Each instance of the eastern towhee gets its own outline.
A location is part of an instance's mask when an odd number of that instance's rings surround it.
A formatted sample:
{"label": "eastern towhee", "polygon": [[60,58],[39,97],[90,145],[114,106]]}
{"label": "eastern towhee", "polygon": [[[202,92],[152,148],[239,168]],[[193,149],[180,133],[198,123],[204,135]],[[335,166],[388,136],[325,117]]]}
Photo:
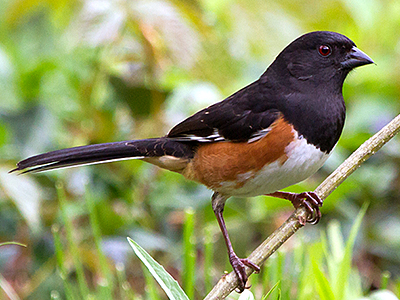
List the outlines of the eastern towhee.
{"label": "eastern towhee", "polygon": [[266,194],[290,200],[295,207],[303,205],[309,212],[308,222],[316,223],[320,217],[319,207],[323,204],[317,195],[311,192],[296,194],[277,191],[303,180],[315,173],[325,162],[338,140],[343,128],[345,116],[345,105],[342,94],[342,87],[347,74],[354,68],[374,62],[345,36],[337,33],[320,31],[306,34],[296,39],[285,48],[259,79],[220,102],[203,109],[177,125],[164,137],[141,140],[134,140],[77,147],[49,152],[28,158],[19,162],[16,169],[10,171],[37,172],[60,168],[129,159],[140,159],[166,169],[180,173],[189,179],[203,184],[214,191],[212,206],[227,245],[230,262],[239,279],[240,290],[244,290],[247,279],[244,266],[248,266],[258,271],[259,267],[248,260],[238,258],[231,245],[223,217],[224,202],[231,196],[248,197]]}

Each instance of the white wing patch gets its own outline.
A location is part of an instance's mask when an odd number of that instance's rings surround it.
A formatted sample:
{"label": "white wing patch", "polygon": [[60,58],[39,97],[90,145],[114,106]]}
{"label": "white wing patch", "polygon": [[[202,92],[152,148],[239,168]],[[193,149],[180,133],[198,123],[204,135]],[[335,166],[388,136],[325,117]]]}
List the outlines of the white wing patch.
{"label": "white wing patch", "polygon": [[[218,129],[214,128],[213,132],[211,135],[205,136],[199,136],[191,134],[183,135],[179,137],[175,137],[170,139],[177,141],[194,141],[208,143],[212,142],[229,141],[229,140],[224,137],[220,135]],[[252,134],[247,142],[252,143],[259,140],[269,133],[271,131],[271,127],[268,127],[268,128],[260,130]]]}
{"label": "white wing patch", "polygon": [[248,139],[248,143],[251,143],[256,141],[262,138],[266,135],[271,131],[271,127],[268,127],[268,128],[260,130],[256,132],[251,135],[249,141]]}
{"label": "white wing patch", "polygon": [[213,132],[211,135],[207,136],[199,136],[191,134],[189,134],[183,135],[179,137],[169,138],[176,141],[189,141],[206,142],[204,143],[213,142],[226,141],[226,139],[222,136],[219,134],[218,129],[214,128]]}

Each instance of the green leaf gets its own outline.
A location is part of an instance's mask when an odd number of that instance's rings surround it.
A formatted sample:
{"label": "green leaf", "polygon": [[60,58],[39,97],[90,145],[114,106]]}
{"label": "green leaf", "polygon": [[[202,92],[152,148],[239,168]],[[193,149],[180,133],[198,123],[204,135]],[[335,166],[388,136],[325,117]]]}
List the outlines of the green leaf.
{"label": "green leaf", "polygon": [[160,285],[167,295],[169,299],[174,300],[190,300],[174,278],[157,262],[141,247],[135,242],[131,238],[127,237],[128,241],[135,253],[144,264],[150,272]]}
{"label": "green leaf", "polygon": [[210,227],[206,227],[204,231],[205,231],[204,236],[204,269],[204,284],[206,292],[211,290],[213,286],[212,281],[212,271],[214,264],[214,246],[212,233]]}
{"label": "green leaf", "polygon": [[336,278],[336,282],[333,283],[335,293],[336,297],[341,300],[345,298],[345,292],[348,285],[352,264],[352,255],[354,244],[364,216],[368,207],[367,203],[362,206],[362,207],[356,218],[356,219],[351,229],[350,234],[347,241],[343,258],[339,265],[338,272]]}
{"label": "green leaf", "polygon": [[388,285],[388,283],[391,277],[391,273],[388,271],[383,271],[381,275],[381,281],[380,288],[382,289],[386,289]]}
{"label": "green leaf", "polygon": [[312,259],[312,266],[317,290],[321,300],[332,300],[336,299],[328,280],[324,273],[321,270],[317,261],[318,260]]}
{"label": "green leaf", "polygon": [[56,257],[58,273],[62,280],[65,293],[66,300],[71,300],[80,298],[76,291],[72,288],[72,284],[68,279],[67,281],[68,275],[68,271],[66,265],[67,265],[67,261],[65,257],[66,249],[63,249],[63,245],[62,245],[60,233],[60,229],[58,225],[53,225],[51,229],[53,235],[55,251],[55,257]]}
{"label": "green leaf", "polygon": [[143,266],[142,265],[143,272],[145,279],[145,299],[157,300],[161,300],[159,293],[159,289],[157,289],[156,284],[152,275],[149,271],[148,269]]}
{"label": "green leaf", "polygon": [[331,248],[332,258],[335,263],[340,262],[343,257],[345,249],[345,244],[343,239],[339,221],[335,220],[332,220],[328,225],[327,229],[330,248]]}
{"label": "green leaf", "polygon": [[190,208],[185,211],[185,220],[183,226],[183,248],[184,253],[183,268],[183,285],[187,294],[189,298],[194,299],[195,287],[196,261],[196,240],[194,230],[194,215],[195,213],[193,209]]}
{"label": "green leaf", "polygon": [[273,292],[278,286],[280,283],[280,281],[278,281],[268,292],[262,299],[262,300],[266,300]]}
{"label": "green leaf", "polygon": [[[62,219],[64,223],[66,236],[74,267],[76,271],[76,276],[79,288],[81,299],[87,299],[91,295],[89,287],[85,274],[82,258],[80,254],[79,246],[74,237],[74,233],[73,218],[69,215],[68,215],[66,194],[62,182],[58,181],[56,185],[57,192],[60,205]],[[65,261],[65,259],[60,258],[59,261]],[[57,231],[53,231],[53,233],[57,233]]]}
{"label": "green leaf", "polygon": [[26,249],[27,245],[17,242],[13,242],[13,241],[11,242],[6,242],[0,243],[0,247],[3,246],[10,245],[14,245],[24,247],[25,247]]}

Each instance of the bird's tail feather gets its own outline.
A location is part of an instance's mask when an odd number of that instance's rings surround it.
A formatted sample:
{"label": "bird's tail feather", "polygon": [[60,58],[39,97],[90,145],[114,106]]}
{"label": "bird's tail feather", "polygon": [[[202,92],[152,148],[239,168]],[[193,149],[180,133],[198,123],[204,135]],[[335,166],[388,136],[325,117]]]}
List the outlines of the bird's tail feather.
{"label": "bird's tail feather", "polygon": [[167,138],[154,138],[156,139],[135,140],[83,146],[53,151],[30,157],[17,163],[17,167],[9,172],[21,171],[21,173],[33,173],[56,169],[93,164],[104,163],[114,161],[132,159],[141,159],[155,157],[160,157],[166,155],[181,158],[191,158],[193,155],[193,150],[190,144],[174,141]]}

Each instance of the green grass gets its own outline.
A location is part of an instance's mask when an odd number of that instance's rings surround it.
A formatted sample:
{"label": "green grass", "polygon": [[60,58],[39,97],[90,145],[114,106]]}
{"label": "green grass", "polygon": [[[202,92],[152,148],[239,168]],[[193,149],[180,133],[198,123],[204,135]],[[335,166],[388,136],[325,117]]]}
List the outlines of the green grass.
{"label": "green grass", "polygon": [[[67,198],[62,185],[57,185],[60,204],[60,223],[52,226],[58,274],[62,282],[62,289],[52,291],[53,299],[151,299],[203,299],[222,274],[221,270],[215,269],[215,249],[210,229],[202,227],[193,209],[187,209],[184,215],[182,241],[182,266],[179,272],[179,283],[155,260],[136,242],[129,238],[127,242],[134,251],[129,253],[130,260],[137,256],[144,265],[142,273],[144,287],[142,291],[133,290],[128,277],[129,271],[123,263],[115,264],[106,257],[102,249],[102,235],[92,196],[87,192],[85,196],[85,206],[91,229],[92,242],[95,246],[91,253],[97,278],[88,279],[89,265],[82,247],[78,247],[76,236],[78,231],[69,212]],[[316,237],[311,241],[302,231],[297,233],[294,243],[289,246],[285,246],[272,256],[262,268],[261,274],[255,274],[250,277],[251,288],[239,296],[235,291],[228,299],[250,300],[255,299],[286,299],[309,300],[315,299],[330,300],[365,299],[386,299],[381,297],[393,297],[388,299],[399,299],[385,289],[394,285],[388,272],[382,273],[380,294],[376,292],[368,298],[369,293],[363,285],[363,280],[357,269],[352,264],[352,256],[357,235],[360,230],[363,218],[368,206],[364,205],[357,216],[347,237],[337,221],[331,221],[326,228],[318,228]],[[195,236],[203,236],[200,243]]]}
{"label": "green grass", "polygon": [[[352,257],[355,241],[361,225],[363,217],[367,209],[367,205],[364,205],[354,222],[347,241],[343,241],[340,225],[335,221],[330,223],[326,232],[321,231],[321,240],[313,243],[300,245],[298,250],[303,256],[294,256],[294,266],[290,264],[289,254],[283,251],[279,252],[268,263],[264,273],[270,276],[262,276],[262,282],[253,285],[251,289],[240,295],[239,300],[246,300],[257,299],[251,291],[256,290],[263,286],[269,286],[275,281],[275,283],[262,299],[311,299],[334,300],[359,299],[363,298],[362,280],[358,272],[352,265]],[[162,287],[170,299],[186,299],[187,295],[177,286],[177,282],[160,266],[137,244],[130,240],[131,246],[138,255],[136,248],[140,249],[139,257]],[[184,251],[185,257],[195,257],[195,247],[187,245],[186,238],[195,236],[193,221],[193,213],[190,209],[186,214],[186,221],[184,235],[185,242]],[[192,280],[193,284],[188,290],[193,298],[193,290],[196,284]],[[386,288],[389,277],[386,272],[383,276]],[[177,290],[181,293],[178,297],[173,295],[173,290]],[[190,279],[194,278],[195,269],[190,266],[190,270],[194,272]],[[297,268],[300,272],[287,272]],[[169,288],[167,282],[173,282],[173,286]],[[370,299],[379,299],[374,294]],[[301,279],[296,281],[296,276]]]}
{"label": "green grass", "polygon": [[[69,216],[67,212],[67,206],[65,192],[61,184],[59,182],[57,185],[58,197],[60,202],[60,206],[62,217],[63,222],[66,230],[66,234],[67,246],[70,250],[69,254],[70,253],[72,257],[73,264],[75,268],[77,281],[79,289],[80,295],[83,299],[87,299],[90,294],[90,289],[84,273],[84,268],[82,264],[82,260],[80,258],[79,248],[75,242],[72,220]],[[64,264],[64,256],[60,256],[59,263]],[[62,252],[61,248],[58,250]]]}
{"label": "green grass", "polygon": [[194,231],[194,219],[195,213],[192,208],[185,211],[185,216],[183,232],[183,251],[184,255],[183,266],[183,285],[189,299],[193,299],[195,292],[196,258],[196,243]]}

